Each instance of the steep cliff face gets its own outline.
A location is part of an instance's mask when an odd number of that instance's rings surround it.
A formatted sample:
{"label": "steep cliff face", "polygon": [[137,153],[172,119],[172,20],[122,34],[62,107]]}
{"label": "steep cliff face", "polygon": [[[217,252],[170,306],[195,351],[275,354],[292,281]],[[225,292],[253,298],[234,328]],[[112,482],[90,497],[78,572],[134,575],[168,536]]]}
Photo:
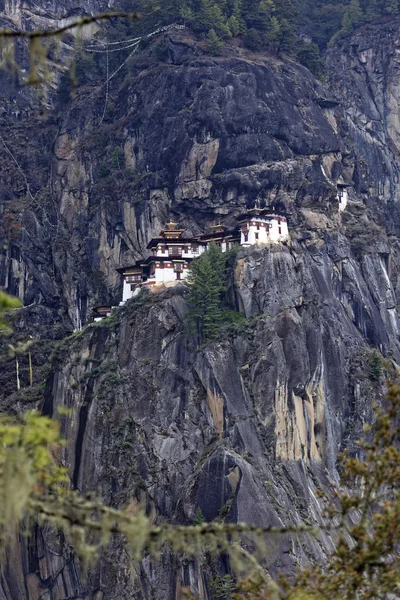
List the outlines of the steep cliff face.
{"label": "steep cliff face", "polygon": [[[89,321],[93,304],[118,300],[120,282],[115,268],[144,256],[146,244],[170,217],[181,222],[190,234],[202,232],[216,217],[231,226],[237,214],[257,199],[288,212],[292,243],[240,251],[232,272],[230,302],[248,317],[242,325],[225,329],[218,342],[198,349],[184,333],[185,287],[137,298],[107,320],[69,338],[59,346],[49,375],[44,410],[54,415],[58,406],[70,406],[73,415],[61,420],[68,444],[64,456],[74,486],[84,492],[95,490],[114,507],[144,499],[155,517],[188,523],[200,507],[205,518],[247,521],[264,525],[318,522],[322,514],[314,490],[337,480],[336,461],[339,450],[352,445],[371,415],[372,399],[380,399],[381,387],[369,377],[368,357],[373,346],[392,360],[399,361],[398,280],[395,197],[397,160],[395,150],[384,144],[396,127],[382,109],[382,136],[370,137],[357,115],[373,111],[380,92],[369,86],[370,101],[357,99],[358,69],[340,76],[339,65],[359,58],[350,55],[351,40],[330,53],[330,87],[320,85],[305,69],[287,59],[250,54],[232,44],[221,58],[210,58],[186,31],[168,34],[130,57],[105,94],[105,88],[89,81],[70,104],[53,97],[54,111],[39,122],[15,122],[13,114],[2,118],[7,135],[2,149],[3,212],[15,228],[14,240],[0,257],[0,283],[24,299],[23,324],[41,338],[57,338]],[[162,600],[179,598],[179,585],[190,583],[205,600],[210,598],[207,567],[167,556],[135,566],[136,579],[128,568],[124,549],[116,543],[84,583],[77,562],[48,531],[38,531],[32,546],[10,556],[2,582],[3,598],[60,600],[65,598]],[[315,538],[276,539],[264,561],[271,573],[288,572],[307,560],[322,561],[333,541],[323,534]],[[348,206],[340,214],[335,185],[339,177],[351,185]],[[383,95],[396,88],[395,76],[379,86]],[[377,155],[392,166],[385,173],[375,164]],[[390,25],[382,45],[396,43]],[[361,62],[366,77],[373,78],[371,62]],[[360,48],[365,30],[354,35]],[[381,205],[379,193],[390,208]]]}
{"label": "steep cliff face", "polygon": [[[60,121],[49,115],[40,126],[40,137],[28,141],[33,147],[22,152],[14,123],[6,120],[11,128],[7,149],[3,148],[5,178],[9,199],[16,195],[23,206],[15,210],[23,227],[13,254],[1,261],[1,283],[23,298],[25,304],[37,303],[52,307],[67,329],[78,328],[86,322],[93,304],[114,300],[119,281],[115,268],[142,256],[148,240],[156,234],[169,216],[177,219],[192,233],[201,232],[216,216],[225,218],[228,226],[237,211],[258,198],[272,205],[284,207],[292,213],[293,227],[303,218],[316,224],[322,219],[325,226],[335,227],[338,221],[335,181],[340,173],[351,179],[355,164],[342,157],[348,154],[334,112],[335,102],[304,68],[287,61],[242,53],[233,47],[226,57],[215,59],[202,55],[202,48],[183,32],[167,36],[129,59],[124,76],[113,82],[105,104],[104,86],[86,86],[74,102],[58,113]],[[28,263],[33,253],[41,255],[35,266]],[[316,205],[320,217],[308,213]]]}
{"label": "steep cliff face", "polygon": [[[296,243],[292,248],[244,249],[238,257],[235,295],[251,318],[222,332],[220,341],[200,350],[184,332],[185,286],[157,294],[145,294],[130,302],[110,319],[95,325],[59,346],[48,385],[45,410],[55,415],[58,407],[71,408],[73,414],[62,418],[62,433],[69,442],[62,459],[71,466],[71,483],[84,493],[94,490],[114,507],[144,501],[153,517],[190,524],[199,508],[206,520],[246,521],[264,526],[320,522],[323,512],[315,490],[337,481],[336,462],[338,450],[351,445],[371,415],[371,400],[380,396],[381,386],[369,379],[369,342],[398,355],[397,320],[391,321],[390,286],[384,264],[377,254],[369,257],[368,276],[380,284],[369,287],[358,264],[348,256],[339,262],[325,244],[312,245],[306,250]],[[210,567],[166,556],[160,561],[147,561],[130,573],[123,548],[117,543],[92,573],[89,586],[83,584],[75,561],[53,556],[51,532],[40,532],[39,562],[28,576],[32,589],[45,591],[49,598],[106,598],[175,599],[182,584],[189,584],[205,599],[210,598]],[[295,566],[309,560],[320,562],[332,547],[331,538],[323,533],[317,537],[274,538],[264,561],[272,576],[278,572],[292,573]],[[10,597],[37,598],[32,591],[17,596],[25,566],[10,568],[6,575]],[[330,241],[337,252],[337,238]]]}
{"label": "steep cliff face", "polygon": [[399,41],[398,36],[399,19],[395,19],[388,23],[364,27],[329,51],[328,60],[328,73],[330,86],[340,102],[350,129],[350,134],[359,154],[366,161],[370,175],[370,192],[381,203],[399,202],[399,152],[400,146],[399,105],[400,72],[398,56]]}

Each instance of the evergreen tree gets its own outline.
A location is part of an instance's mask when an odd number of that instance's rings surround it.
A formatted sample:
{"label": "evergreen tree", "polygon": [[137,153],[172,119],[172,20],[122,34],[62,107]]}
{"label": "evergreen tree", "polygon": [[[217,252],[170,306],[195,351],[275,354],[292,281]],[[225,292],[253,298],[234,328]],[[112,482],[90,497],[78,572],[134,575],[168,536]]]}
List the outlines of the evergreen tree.
{"label": "evergreen tree", "polygon": [[245,42],[246,47],[252,50],[257,51],[261,49],[263,45],[262,39],[260,33],[254,28],[250,28],[247,32],[244,40]]}
{"label": "evergreen tree", "polygon": [[242,5],[241,0],[233,0],[232,11],[232,16],[233,16],[240,22],[242,19]]}
{"label": "evergreen tree", "polygon": [[351,0],[348,10],[350,20],[353,28],[356,27],[362,22],[363,18],[363,14],[361,9],[360,6],[359,0]]}
{"label": "evergreen tree", "polygon": [[209,13],[209,17],[210,27],[215,30],[216,33],[223,38],[229,37],[231,34],[230,30],[226,22],[222,12],[218,5],[214,4],[211,8]]}
{"label": "evergreen tree", "polygon": [[296,52],[298,58],[300,63],[305,66],[317,77],[321,76],[323,72],[323,64],[320,55],[318,46],[315,44],[302,41],[299,46]]}
{"label": "evergreen tree", "polygon": [[259,5],[259,9],[258,13],[259,17],[259,28],[263,31],[267,31],[270,27],[271,19],[275,9],[274,2],[271,0],[262,0]]}
{"label": "evergreen tree", "polygon": [[179,16],[183,19],[186,25],[187,24],[193,23],[195,16],[191,8],[186,5],[185,5],[180,8],[179,12]]}
{"label": "evergreen tree", "polygon": [[232,15],[228,20],[227,22],[227,26],[228,26],[232,36],[236,36],[239,34],[240,30],[240,24],[236,17]]}
{"label": "evergreen tree", "polygon": [[211,16],[211,11],[213,4],[212,0],[201,0],[200,7],[197,18],[195,23],[199,30],[207,31],[213,27]]}
{"label": "evergreen tree", "polygon": [[228,13],[228,7],[227,0],[216,0],[216,3],[219,8],[220,9],[222,14],[226,17]]}
{"label": "evergreen tree", "polygon": [[275,14],[278,19],[281,23],[285,20],[289,25],[294,26],[298,15],[298,11],[297,10],[290,0],[274,0]]}
{"label": "evergreen tree", "polygon": [[281,31],[280,25],[278,19],[274,16],[272,16],[270,23],[270,29],[268,33],[267,40],[270,41],[276,41],[280,39]]}
{"label": "evergreen tree", "polygon": [[294,34],[293,30],[290,24],[285,18],[280,21],[280,34],[279,41],[278,52],[293,53],[296,47],[296,38]]}
{"label": "evergreen tree", "polygon": [[223,45],[223,43],[216,33],[214,29],[210,29],[206,38],[206,43],[208,51],[213,55],[219,55],[221,52]]}
{"label": "evergreen tree", "polygon": [[218,246],[211,244],[206,252],[192,262],[189,276],[187,281],[190,291],[188,298],[188,321],[190,329],[196,333],[197,337],[200,342],[207,342],[215,338],[224,319],[222,295],[225,282],[225,275],[226,257]]}
{"label": "evergreen tree", "polygon": [[383,6],[384,12],[388,14],[395,14],[399,12],[399,4],[398,0],[385,0]]}
{"label": "evergreen tree", "polygon": [[[343,15],[342,23],[342,27],[340,34],[341,32],[346,33],[352,31],[353,27],[350,15],[348,8]],[[336,38],[337,34],[333,37]]]}

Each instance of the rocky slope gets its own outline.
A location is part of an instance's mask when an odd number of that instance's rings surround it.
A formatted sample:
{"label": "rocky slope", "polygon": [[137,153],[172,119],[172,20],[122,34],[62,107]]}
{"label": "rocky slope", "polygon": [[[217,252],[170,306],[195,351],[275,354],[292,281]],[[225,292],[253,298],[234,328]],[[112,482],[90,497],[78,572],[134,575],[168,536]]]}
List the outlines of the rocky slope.
{"label": "rocky slope", "polygon": [[[306,69],[287,59],[251,54],[231,43],[222,57],[211,58],[186,31],[163,35],[131,56],[105,93],[103,59],[87,68],[87,78],[72,101],[52,96],[53,110],[18,121],[14,114],[4,114],[1,165],[3,222],[14,231],[12,242],[0,257],[0,283],[25,301],[19,325],[39,337],[35,372],[39,385],[50,342],[90,321],[91,307],[100,302],[116,302],[121,285],[115,268],[143,256],[147,242],[171,216],[193,233],[202,232],[216,218],[230,226],[238,213],[257,199],[288,212],[292,245],[240,251],[232,271],[230,302],[248,317],[242,325],[225,329],[219,342],[198,349],[184,333],[185,287],[131,301],[108,321],[91,326],[58,345],[47,381],[44,411],[55,415],[57,406],[70,406],[73,416],[63,418],[63,432],[68,442],[64,457],[74,485],[83,492],[94,490],[115,507],[142,499],[157,518],[189,523],[200,506],[204,517],[248,521],[265,525],[320,521],[322,511],[314,490],[337,480],[336,460],[339,450],[351,446],[371,414],[371,403],[383,392],[368,370],[371,348],[378,348],[389,360],[399,361],[398,283],[396,106],[397,74],[395,29],[389,25],[366,28],[330,51],[328,85],[319,84]],[[167,556],[135,566],[136,577],[130,572],[124,549],[116,544],[85,582],[72,555],[50,531],[38,530],[32,543],[10,553],[0,592],[6,599],[176,599],[181,583],[190,584],[206,600],[212,597],[209,584],[212,568]],[[307,560],[321,561],[333,544],[328,536],[275,540],[265,561],[271,573],[288,572]],[[349,205],[340,214],[335,186],[339,177],[351,184]],[[20,410],[33,398],[3,388],[7,406]],[[217,565],[222,575],[228,565]]]}

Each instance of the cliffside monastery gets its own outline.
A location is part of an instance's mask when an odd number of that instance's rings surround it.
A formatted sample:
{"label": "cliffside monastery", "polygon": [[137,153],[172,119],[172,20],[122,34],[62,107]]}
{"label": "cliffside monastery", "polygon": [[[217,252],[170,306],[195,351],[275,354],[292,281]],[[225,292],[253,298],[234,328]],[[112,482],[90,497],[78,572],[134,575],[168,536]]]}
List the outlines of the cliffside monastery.
{"label": "cliffside monastery", "polygon": [[[179,228],[177,223],[169,222],[161,232],[159,236],[152,239],[146,248],[151,252],[147,259],[139,261],[130,266],[118,269],[123,278],[123,291],[121,305],[139,293],[141,289],[166,284],[170,285],[185,280],[189,272],[191,261],[202,254],[212,242],[220,246],[223,252],[229,250],[233,244],[239,244],[244,247],[274,243],[285,242],[290,239],[287,220],[286,216],[273,213],[268,209],[256,207],[247,211],[238,217],[238,227],[230,231],[222,224],[211,226],[211,232],[200,236],[188,237],[184,236],[185,230]],[[95,322],[111,314],[111,307],[103,307],[95,308]]]}
{"label": "cliffside monastery", "polygon": [[239,228],[230,231],[222,225],[211,226],[212,232],[194,237],[185,237],[184,230],[179,228],[176,223],[171,222],[161,231],[159,236],[152,239],[146,248],[151,251],[150,256],[143,261],[138,261],[133,265],[118,270],[123,276],[123,291],[122,304],[135,295],[144,287],[166,284],[184,280],[188,275],[191,261],[202,254],[212,242],[220,246],[223,252],[227,251],[235,243],[245,246],[287,241],[289,237],[287,221],[285,216],[269,213],[267,209],[255,208],[238,217]]}

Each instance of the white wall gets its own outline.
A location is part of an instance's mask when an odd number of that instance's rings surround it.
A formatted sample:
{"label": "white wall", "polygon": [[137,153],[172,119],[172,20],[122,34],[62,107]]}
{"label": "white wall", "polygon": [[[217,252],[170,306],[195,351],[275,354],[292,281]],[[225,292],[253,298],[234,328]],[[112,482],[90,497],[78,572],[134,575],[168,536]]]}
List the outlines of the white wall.
{"label": "white wall", "polygon": [[347,205],[348,201],[348,192],[346,188],[338,188],[337,198],[339,202],[339,212],[343,212],[345,209]]}
{"label": "white wall", "polygon": [[124,278],[123,287],[123,293],[122,302],[125,302],[133,296],[133,292],[131,289],[131,283],[127,283],[125,279]]}
{"label": "white wall", "polygon": [[269,230],[269,238],[271,242],[281,242],[285,241],[289,239],[289,233],[288,228],[287,221],[283,221],[279,224],[278,218],[271,218],[270,224],[271,222],[271,227]]}
{"label": "white wall", "polygon": [[154,277],[156,281],[157,284],[166,283],[177,280],[176,279],[176,274],[173,267],[170,267],[166,268],[165,265],[163,269],[159,268],[156,268],[155,271]]}
{"label": "white wall", "polygon": [[[241,245],[246,246],[261,244],[265,244],[269,242],[282,242],[289,239],[289,234],[287,222],[282,220],[279,224],[279,217],[272,217],[268,218],[258,218],[249,220],[249,223],[260,223],[259,228],[255,225],[249,225],[247,230],[248,236],[247,242],[245,239],[245,232],[241,230]],[[258,234],[258,239],[256,238],[256,234]]]}

